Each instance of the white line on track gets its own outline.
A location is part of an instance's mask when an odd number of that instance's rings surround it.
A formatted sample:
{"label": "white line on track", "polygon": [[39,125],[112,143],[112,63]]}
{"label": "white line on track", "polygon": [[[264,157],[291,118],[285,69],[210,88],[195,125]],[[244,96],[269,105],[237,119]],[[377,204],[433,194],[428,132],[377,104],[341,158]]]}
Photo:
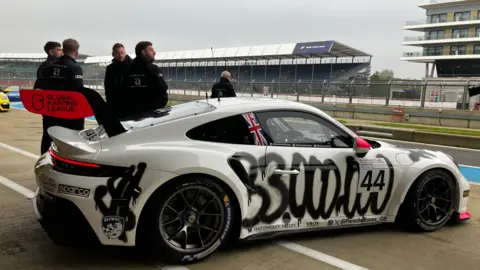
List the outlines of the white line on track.
{"label": "white line on track", "polygon": [[36,155],[34,154],[23,150],[6,144],[0,142],[0,146],[7,149],[23,155],[34,159],[38,159],[39,155]]}
{"label": "white line on track", "polygon": [[304,246],[289,242],[277,242],[277,244],[284,247],[288,249],[307,256],[319,261],[326,263],[344,270],[368,270],[368,269],[331,256],[317,251]]}
{"label": "white line on track", "polygon": [[24,187],[9,179],[2,176],[0,176],[0,184],[2,184],[7,187],[13,190],[30,199],[34,198],[35,197],[35,193],[32,191]]}

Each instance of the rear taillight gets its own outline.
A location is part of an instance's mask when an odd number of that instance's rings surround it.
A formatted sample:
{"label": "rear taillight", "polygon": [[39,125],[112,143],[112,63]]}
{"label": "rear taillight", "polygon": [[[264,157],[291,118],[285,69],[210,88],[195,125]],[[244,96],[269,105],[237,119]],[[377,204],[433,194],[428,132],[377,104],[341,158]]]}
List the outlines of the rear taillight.
{"label": "rear taillight", "polygon": [[50,149],[49,151],[52,159],[53,169],[59,172],[69,174],[82,176],[99,177],[109,177],[119,175],[123,173],[127,168],[123,167],[104,165],[99,164],[80,161],[73,160],[62,157],[55,153]]}

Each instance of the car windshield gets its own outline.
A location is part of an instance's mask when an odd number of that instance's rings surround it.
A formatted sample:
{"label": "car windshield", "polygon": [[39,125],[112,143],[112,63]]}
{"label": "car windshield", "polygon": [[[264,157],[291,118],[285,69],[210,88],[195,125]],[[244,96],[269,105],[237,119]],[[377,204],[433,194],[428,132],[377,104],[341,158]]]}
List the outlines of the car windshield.
{"label": "car windshield", "polygon": [[198,115],[214,111],[216,107],[206,102],[202,101],[194,101],[175,105],[150,112],[141,115],[137,115],[128,118],[122,119],[122,124],[128,129],[150,125],[163,123],[184,118],[191,116]]}

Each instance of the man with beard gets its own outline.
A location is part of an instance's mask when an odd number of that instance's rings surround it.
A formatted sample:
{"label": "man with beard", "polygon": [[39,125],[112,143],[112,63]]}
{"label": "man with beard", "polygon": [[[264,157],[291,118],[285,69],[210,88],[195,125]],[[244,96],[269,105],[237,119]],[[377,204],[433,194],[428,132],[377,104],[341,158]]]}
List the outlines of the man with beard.
{"label": "man with beard", "polygon": [[123,91],[128,97],[125,102],[123,102],[122,112],[116,115],[122,119],[123,118],[144,113],[166,107],[168,100],[168,87],[163,77],[163,74],[159,68],[154,63],[156,53],[152,46],[152,43],[148,41],[141,41],[136,45],[135,50],[136,57],[127,68],[123,78],[122,87]]}
{"label": "man with beard", "polygon": [[223,71],[221,75],[221,78],[219,82],[214,84],[212,88],[212,91],[211,98],[224,97],[236,97],[236,94],[232,82],[231,84],[232,76],[231,78],[231,73],[227,71]]}
{"label": "man with beard", "polygon": [[34,89],[38,89],[39,87],[39,82],[38,78],[39,78],[43,77],[42,72],[44,68],[48,65],[52,63],[56,60],[61,56],[62,56],[62,47],[60,43],[52,41],[48,41],[44,46],[44,51],[45,51],[47,55],[47,59],[43,62],[40,65],[37,70],[37,79],[34,85]]}
{"label": "man with beard", "polygon": [[128,95],[126,93],[122,93],[121,89],[123,77],[125,71],[132,60],[129,55],[126,54],[124,46],[119,43],[113,44],[112,53],[113,58],[111,64],[107,66],[105,74],[104,83],[105,94],[107,103],[113,111],[114,113],[118,115],[122,109],[122,99],[125,99]]}

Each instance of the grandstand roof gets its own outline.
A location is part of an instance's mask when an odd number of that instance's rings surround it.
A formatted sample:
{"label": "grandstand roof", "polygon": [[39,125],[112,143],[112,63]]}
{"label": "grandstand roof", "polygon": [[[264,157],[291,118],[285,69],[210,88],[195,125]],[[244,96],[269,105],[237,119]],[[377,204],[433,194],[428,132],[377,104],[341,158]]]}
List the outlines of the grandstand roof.
{"label": "grandstand roof", "polygon": [[[44,53],[0,53],[0,59],[46,59],[47,57],[48,56]],[[80,54],[79,54],[78,59],[85,59],[91,56],[88,55]]]}
{"label": "grandstand roof", "polygon": [[[212,49],[205,49],[178,51],[159,52],[156,56],[156,62],[187,62],[210,61],[214,60],[218,61],[255,60],[309,58],[351,57],[371,57],[372,55],[356,49],[336,41],[316,41],[314,42],[288,43],[284,44],[263,45]],[[26,54],[0,53],[0,59],[39,59],[46,58],[46,54]],[[111,62],[112,56],[86,56],[85,64],[106,63]]]}
{"label": "grandstand roof", "polygon": [[[241,60],[255,60],[303,58],[345,57],[370,57],[371,55],[336,41],[318,41],[314,42],[290,43],[285,44],[263,45],[239,47],[222,48],[212,49],[206,49],[179,51],[170,51],[157,53],[156,58],[156,62],[182,62],[197,61],[224,60],[230,61]],[[101,63],[110,62],[112,58],[111,56],[97,56],[86,59],[85,63]]]}

